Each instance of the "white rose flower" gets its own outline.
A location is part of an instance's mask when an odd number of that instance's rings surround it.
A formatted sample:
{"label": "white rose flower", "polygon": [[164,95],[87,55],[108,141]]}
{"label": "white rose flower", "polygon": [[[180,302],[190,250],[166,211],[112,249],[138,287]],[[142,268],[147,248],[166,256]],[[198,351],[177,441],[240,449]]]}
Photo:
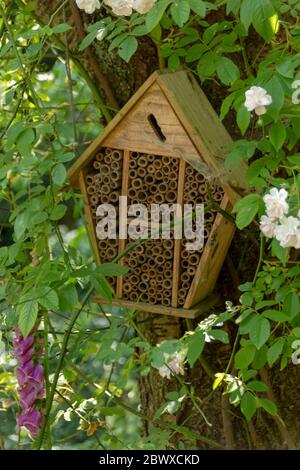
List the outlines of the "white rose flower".
{"label": "white rose flower", "polygon": [[113,13],[119,16],[129,16],[132,14],[133,8],[133,0],[105,0],[104,3],[112,8]]}
{"label": "white rose flower", "polygon": [[260,229],[264,235],[268,238],[273,238],[274,236],[274,231],[277,225],[277,223],[272,219],[265,215],[263,215],[260,220]]}
{"label": "white rose flower", "polygon": [[95,11],[95,10],[100,8],[100,4],[99,0],[76,0],[77,7],[85,11],[85,13],[89,14],[93,14]]}
{"label": "white rose flower", "polygon": [[133,0],[133,9],[142,14],[143,14],[148,12],[156,2],[156,0]]}
{"label": "white rose flower", "polygon": [[284,217],[280,220],[280,224],[275,228],[274,233],[275,237],[283,248],[293,248],[300,249],[300,220],[295,217],[290,216],[288,217]]}
{"label": "white rose flower", "polygon": [[183,363],[185,356],[183,353],[179,353],[177,352],[173,354],[164,353],[164,358],[165,364],[161,367],[158,370],[159,373],[161,377],[169,379],[170,379],[172,374],[173,375],[179,374],[184,375],[184,368]]}
{"label": "white rose flower", "polygon": [[272,103],[272,96],[268,95],[266,90],[262,87],[252,86],[245,94],[246,97],[245,106],[250,112],[254,110],[257,115],[260,116],[266,113],[266,107]]}
{"label": "white rose flower", "polygon": [[272,188],[269,193],[270,194],[265,195],[263,199],[265,203],[266,207],[266,212],[269,218],[274,219],[279,219],[288,213],[289,206],[286,200],[288,196],[288,192],[283,188],[279,190],[276,188]]}

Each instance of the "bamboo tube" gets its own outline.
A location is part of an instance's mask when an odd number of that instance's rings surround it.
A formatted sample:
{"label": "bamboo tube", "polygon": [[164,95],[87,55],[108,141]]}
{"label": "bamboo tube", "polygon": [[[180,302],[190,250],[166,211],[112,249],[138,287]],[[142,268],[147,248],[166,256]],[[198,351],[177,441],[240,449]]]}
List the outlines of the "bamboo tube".
{"label": "bamboo tube", "polygon": [[171,271],[170,269],[168,270],[164,269],[164,274],[165,278],[167,278],[172,279],[173,275],[172,269]]}
{"label": "bamboo tube", "polygon": [[105,250],[107,249],[109,245],[109,242],[106,238],[105,240],[101,240],[98,242],[98,246],[101,250]]}
{"label": "bamboo tube", "polygon": [[119,199],[119,192],[115,191],[112,191],[109,195],[109,201],[112,203],[117,203]]}
{"label": "bamboo tube", "polygon": [[145,252],[145,247],[142,245],[140,245],[136,247],[135,250],[134,250],[137,255],[142,254]]}
{"label": "bamboo tube", "polygon": [[147,201],[147,193],[144,191],[140,191],[142,190],[138,191],[137,196],[137,197],[140,202],[144,202]]}
{"label": "bamboo tube", "polygon": [[205,182],[205,177],[201,174],[197,172],[195,176],[196,181],[201,184]]}
{"label": "bamboo tube", "polygon": [[142,264],[141,267],[141,271],[143,274],[148,272],[148,267],[146,263],[144,264]]}
{"label": "bamboo tube", "polygon": [[185,172],[187,176],[193,176],[194,174],[194,170],[189,164],[186,166],[186,170]]}
{"label": "bamboo tube", "polygon": [[145,274],[144,272],[141,276],[141,280],[144,282],[149,283],[150,279],[149,274],[145,272]]}
{"label": "bamboo tube", "polygon": [[187,290],[182,288],[180,289],[179,289],[178,293],[178,297],[181,298],[185,298],[187,294]]}
{"label": "bamboo tube", "polygon": [[188,269],[189,265],[189,263],[187,259],[182,259],[181,262],[181,267],[184,269]]}
{"label": "bamboo tube", "polygon": [[134,169],[131,168],[128,173],[129,178],[131,179],[135,179],[137,176],[137,171],[138,170]]}
{"label": "bamboo tube", "polygon": [[162,170],[158,169],[159,170],[155,170],[154,175],[155,175],[155,179],[158,180],[162,180],[164,175],[163,174]]}
{"label": "bamboo tube", "polygon": [[189,257],[189,252],[185,249],[184,248],[181,252],[181,258],[184,259],[188,259]]}
{"label": "bamboo tube", "polygon": [[101,162],[101,160],[102,162],[104,158],[104,154],[102,152],[98,152],[95,156],[96,160]]}
{"label": "bamboo tube", "polygon": [[177,181],[178,177],[178,175],[175,171],[171,171],[169,175],[169,179],[172,180],[173,180]]}
{"label": "bamboo tube", "polygon": [[156,288],[156,279],[150,279],[149,281],[149,285],[152,287]]}
{"label": "bamboo tube", "polygon": [[191,266],[197,266],[199,264],[200,260],[200,255],[199,255],[195,253],[191,254],[190,254],[189,258],[189,262]]}
{"label": "bamboo tube", "polygon": [[141,167],[146,168],[148,165],[148,160],[146,156],[145,155],[141,155],[138,159],[137,162],[138,166]]}
{"label": "bamboo tube", "polygon": [[105,164],[109,165],[110,166],[111,166],[112,160],[112,156],[110,153],[109,155],[105,155],[104,160]]}
{"label": "bamboo tube", "polygon": [[113,150],[109,147],[107,147],[104,149],[105,155],[111,155]]}
{"label": "bamboo tube", "polygon": [[104,205],[105,204],[109,203],[109,196],[104,194],[100,196],[101,201]]}
{"label": "bamboo tube", "polygon": [[162,168],[162,163],[161,159],[156,158],[153,162],[153,165],[156,170],[158,170]]}
{"label": "bamboo tube", "polygon": [[156,263],[159,265],[163,265],[165,261],[165,259],[164,255],[157,255],[155,258]]}
{"label": "bamboo tube", "polygon": [[144,183],[142,179],[140,178],[134,178],[136,179],[132,180],[131,186],[136,189],[139,189],[143,187],[144,185]]}
{"label": "bamboo tube", "polygon": [[160,204],[164,202],[164,199],[162,194],[158,193],[156,193],[153,198],[155,203],[158,204]]}
{"label": "bamboo tube", "polygon": [[173,191],[169,190],[165,195],[165,197],[166,201],[172,203],[177,201],[177,195],[176,191]]}
{"label": "bamboo tube", "polygon": [[173,259],[174,255],[174,252],[171,250],[165,250],[163,254],[164,254],[164,258],[167,260],[169,259]]}
{"label": "bamboo tube", "polygon": [[157,274],[157,276],[156,278],[158,286],[160,284],[162,285],[164,278],[165,277],[161,274]]}
{"label": "bamboo tube", "polygon": [[101,192],[103,194],[109,195],[107,194],[109,194],[111,190],[109,186],[110,185],[102,185]]}
{"label": "bamboo tube", "polygon": [[163,288],[162,283],[158,283],[157,281],[156,286],[156,291],[161,293],[163,290]]}
{"label": "bamboo tube", "polygon": [[112,160],[111,165],[111,169],[116,171],[120,172],[122,167],[121,166],[120,162]]}
{"label": "bamboo tube", "polygon": [[109,259],[113,259],[117,256],[118,252],[118,249],[115,247],[112,246],[108,247],[106,252],[107,256]]}
{"label": "bamboo tube", "polygon": [[137,175],[140,177],[144,178],[147,172],[145,167],[138,167],[137,170]]}
{"label": "bamboo tube", "polygon": [[182,284],[182,288],[186,290],[189,290],[190,286],[190,283],[188,282],[183,282]]}
{"label": "bamboo tube", "polygon": [[162,160],[163,165],[167,165],[166,166],[170,165],[172,161],[172,157],[164,156],[163,155]]}
{"label": "bamboo tube", "polygon": [[176,190],[178,186],[177,181],[173,180],[169,181],[168,185],[170,190]]}
{"label": "bamboo tube", "polygon": [[149,296],[145,291],[141,296],[141,301],[144,302],[148,303],[149,301]]}
{"label": "bamboo tube", "polygon": [[123,293],[127,294],[131,292],[132,290],[132,285],[128,282],[123,282]]}
{"label": "bamboo tube", "polygon": [[138,262],[136,258],[130,257],[128,257],[127,262],[128,266],[131,268],[136,268],[138,266]]}
{"label": "bamboo tube", "polygon": [[155,285],[156,283],[156,278],[155,280],[156,273],[155,269],[150,268],[150,270],[148,266],[148,271],[150,282],[152,281],[150,280],[154,280]]}
{"label": "bamboo tube", "polygon": [[95,193],[96,191],[96,190],[95,186],[88,186],[87,189],[87,193],[90,194],[90,195]]}
{"label": "bamboo tube", "polygon": [[91,175],[87,175],[85,180],[87,185],[90,185],[94,183],[95,181],[95,177]]}
{"label": "bamboo tube", "polygon": [[171,172],[171,168],[168,166],[163,166],[162,169],[163,174],[166,176],[168,176],[170,173]]}
{"label": "bamboo tube", "polygon": [[155,159],[155,156],[150,154],[150,155],[147,156],[148,160],[148,162],[152,163]]}
{"label": "bamboo tube", "polygon": [[164,249],[168,250],[172,250],[174,247],[174,240],[169,239],[165,239],[162,241],[163,247]]}
{"label": "bamboo tube", "polygon": [[198,187],[198,191],[199,193],[204,195],[208,193],[207,192],[206,184],[200,184]]}
{"label": "bamboo tube", "polygon": [[130,153],[130,157],[131,156],[136,159],[139,155],[139,153],[135,151],[131,151]]}
{"label": "bamboo tube", "polygon": [[130,188],[128,191],[128,196],[130,199],[137,198],[137,190],[134,188]]}
{"label": "bamboo tube", "polygon": [[186,181],[189,185],[190,188],[190,184],[194,181],[194,176],[192,175],[187,175],[186,177]]}
{"label": "bamboo tube", "polygon": [[154,244],[153,248],[152,249],[152,255],[154,256],[163,254],[163,247],[160,241],[159,242],[159,243]]}
{"label": "bamboo tube", "polygon": [[187,272],[183,272],[180,277],[180,278],[182,282],[182,283],[187,282],[190,280],[190,277],[188,273]]}
{"label": "bamboo tube", "polygon": [[100,182],[97,186],[98,187],[101,192],[102,184],[106,185],[110,185],[111,184],[111,180],[109,175],[104,175],[101,180],[101,184]]}
{"label": "bamboo tube", "polygon": [[139,264],[142,264],[146,262],[146,258],[145,254],[142,254],[138,255],[137,259]]}
{"label": "bamboo tube", "polygon": [[[156,263],[156,274],[160,274],[164,273],[164,266],[162,264],[158,264]],[[156,257],[155,260],[156,261]]]}
{"label": "bamboo tube", "polygon": [[142,292],[147,292],[149,288],[149,282],[145,282],[143,281],[138,284],[138,289]]}
{"label": "bamboo tube", "polygon": [[151,174],[147,174],[144,179],[144,182],[148,185],[152,185],[154,182],[155,181],[153,175]]}
{"label": "bamboo tube", "polygon": [[152,304],[156,304],[156,296],[150,296],[149,294],[149,303]]}
{"label": "bamboo tube", "polygon": [[90,200],[91,204],[96,205],[94,204],[98,204],[99,200],[99,199],[98,195],[94,194],[95,195],[91,195]]}
{"label": "bamboo tube", "polygon": [[214,213],[209,211],[210,212],[205,212],[204,216],[205,218],[205,223],[209,222],[213,222],[215,218],[215,214]]}
{"label": "bamboo tube", "polygon": [[93,167],[97,170],[100,170],[102,166],[102,163],[97,160],[96,159],[93,163]]}
{"label": "bamboo tube", "polygon": [[132,291],[129,296],[130,300],[135,302],[138,301],[139,297],[139,295],[136,291]]}
{"label": "bamboo tube", "polygon": [[155,169],[153,165],[154,164],[150,164],[149,166],[148,164],[147,171],[148,173],[153,174],[155,173]]}
{"label": "bamboo tube", "polygon": [[170,261],[166,261],[164,265],[164,268],[167,270],[171,270],[173,266],[173,263]]}
{"label": "bamboo tube", "polygon": [[161,193],[165,193],[168,189],[168,179],[164,177],[163,182],[158,185],[158,191]]}
{"label": "bamboo tube", "polygon": [[171,304],[171,299],[169,298],[164,297],[162,300],[162,305],[166,306],[170,306]]}
{"label": "bamboo tube", "polygon": [[154,268],[156,266],[156,262],[154,258],[150,258],[149,260],[148,258],[147,264],[150,268]]}
{"label": "bamboo tube", "polygon": [[157,292],[156,294],[156,298],[158,302],[161,302],[163,298],[163,294],[161,292]]}
{"label": "bamboo tube", "polygon": [[129,162],[129,168],[131,169],[135,169],[137,168],[137,164],[136,160],[131,159]]}
{"label": "bamboo tube", "polygon": [[137,275],[133,274],[130,274],[128,278],[128,282],[133,285],[135,286],[136,285],[139,283],[139,279]]}
{"label": "bamboo tube", "polygon": [[190,276],[194,276],[196,272],[196,266],[189,266],[188,270],[187,271]]}
{"label": "bamboo tube", "polygon": [[163,280],[163,284],[162,284],[164,289],[171,289],[172,287],[172,281],[171,279],[167,279],[167,278]]}
{"label": "bamboo tube", "polygon": [[123,151],[121,150],[113,150],[112,155],[113,160],[116,161],[122,161],[123,155]]}
{"label": "bamboo tube", "polygon": [[154,296],[156,295],[156,291],[154,287],[149,287],[148,292],[149,296]]}

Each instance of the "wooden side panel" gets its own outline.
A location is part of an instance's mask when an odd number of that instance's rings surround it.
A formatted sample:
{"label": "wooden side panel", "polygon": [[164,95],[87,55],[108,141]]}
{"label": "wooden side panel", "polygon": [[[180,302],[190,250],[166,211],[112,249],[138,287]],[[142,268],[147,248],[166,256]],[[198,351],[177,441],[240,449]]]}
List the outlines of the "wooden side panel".
{"label": "wooden side panel", "polygon": [[[180,267],[181,245],[181,240],[175,240],[174,256],[173,265],[173,276],[172,299],[172,306],[177,308],[178,304],[178,294],[180,271]],[[177,203],[183,207],[184,193],[184,188],[185,172],[186,164],[184,160],[180,160],[178,187],[178,192]]]}
{"label": "wooden side panel", "polygon": [[[190,308],[209,295],[213,290],[224,261],[226,254],[232,240],[235,230],[235,225],[218,213],[209,238],[205,247],[196,273],[185,303],[184,308]],[[220,208],[229,212],[231,209],[231,205],[227,196],[225,196]]]}
{"label": "wooden side panel", "polygon": [[93,250],[97,263],[101,263],[98,247],[98,242],[95,231],[94,226],[94,224],[91,213],[90,208],[88,197],[86,190],[85,177],[84,171],[81,170],[79,174],[79,183],[81,192],[83,197],[84,209],[86,219],[88,227],[88,233]]}
{"label": "wooden side panel", "polygon": [[[103,145],[118,148],[126,148],[135,151],[150,154],[173,156],[191,160],[201,161],[201,158],[195,148],[169,103],[164,94],[158,85],[154,82],[147,91],[147,92],[135,105],[129,113],[127,113],[126,119],[122,120],[118,125],[104,140]],[[151,115],[155,117],[158,126],[165,140],[161,140],[157,131],[153,125],[149,120]]]}
{"label": "wooden side panel", "polygon": [[[128,183],[129,159],[130,154],[128,150],[124,150],[123,166],[122,185],[122,196],[127,196],[128,192]],[[119,276],[117,279],[117,288],[116,292],[118,297],[121,297],[122,295],[123,280],[123,276]],[[120,239],[119,242],[119,254],[120,254],[124,251],[126,244],[126,240],[124,239]],[[126,221],[127,214],[122,214],[120,211],[119,218],[124,218]],[[124,265],[124,257],[118,263]],[[122,207],[119,206],[121,212],[122,208]]]}

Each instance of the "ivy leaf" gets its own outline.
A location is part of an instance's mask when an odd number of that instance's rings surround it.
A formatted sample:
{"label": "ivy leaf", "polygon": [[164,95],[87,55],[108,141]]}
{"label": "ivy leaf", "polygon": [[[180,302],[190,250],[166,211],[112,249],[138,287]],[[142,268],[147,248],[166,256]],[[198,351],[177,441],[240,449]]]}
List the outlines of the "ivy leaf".
{"label": "ivy leaf", "polygon": [[218,75],[223,84],[227,85],[231,85],[233,83],[240,77],[240,73],[238,67],[234,64],[232,60],[231,60],[226,57],[221,57],[219,61],[218,60],[217,73]]}
{"label": "ivy leaf", "polygon": [[132,36],[128,36],[120,45],[118,51],[119,56],[126,62],[128,63],[133,55],[136,51],[138,47],[138,42],[136,38]]}
{"label": "ivy leaf", "polygon": [[21,302],[17,307],[17,313],[19,316],[18,324],[22,333],[23,337],[27,337],[33,328],[36,322],[38,313],[38,301],[34,300],[23,302],[21,297]]}
{"label": "ivy leaf", "polygon": [[256,400],[252,393],[248,392],[245,392],[242,398],[241,403],[241,410],[244,415],[248,421],[250,421],[256,411],[257,403],[256,405]]}
{"label": "ivy leaf", "polygon": [[188,21],[190,14],[190,6],[188,1],[186,0],[181,0],[174,3],[173,3],[171,7],[171,11],[172,17],[175,23],[180,27],[181,27]]}
{"label": "ivy leaf", "polygon": [[196,330],[192,335],[188,336],[187,342],[188,346],[187,359],[190,366],[191,367],[193,367],[196,361],[200,356],[203,350],[205,344],[205,340],[203,332],[200,330]]}
{"label": "ivy leaf", "polygon": [[270,336],[270,323],[267,319],[260,316],[257,316],[253,322],[251,324],[251,328],[249,333],[250,339],[257,349],[260,349],[266,342]]}

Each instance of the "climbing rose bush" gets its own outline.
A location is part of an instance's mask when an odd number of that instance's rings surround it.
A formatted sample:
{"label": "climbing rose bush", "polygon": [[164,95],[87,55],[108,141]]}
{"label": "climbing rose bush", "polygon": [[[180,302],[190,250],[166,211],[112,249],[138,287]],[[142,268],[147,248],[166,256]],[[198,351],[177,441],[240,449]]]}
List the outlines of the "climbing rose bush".
{"label": "climbing rose bush", "polygon": [[85,13],[89,14],[93,14],[95,11],[101,7],[99,0],[76,0],[77,7],[85,11]]}
{"label": "climbing rose bush", "polygon": [[300,210],[298,213],[297,217],[291,216],[286,216],[289,212],[290,208],[287,201],[288,197],[288,192],[283,188],[279,190],[276,188],[272,188],[269,193],[265,195],[263,199],[266,207],[266,215],[261,216],[260,224],[260,228],[263,234],[268,238],[275,238],[283,248],[293,248],[300,249]]}
{"label": "climbing rose bush", "polygon": [[105,0],[104,3],[111,7],[113,12],[114,13],[119,16],[127,16],[131,15],[134,10],[142,14],[147,13],[152,7],[156,2],[156,0]]}

